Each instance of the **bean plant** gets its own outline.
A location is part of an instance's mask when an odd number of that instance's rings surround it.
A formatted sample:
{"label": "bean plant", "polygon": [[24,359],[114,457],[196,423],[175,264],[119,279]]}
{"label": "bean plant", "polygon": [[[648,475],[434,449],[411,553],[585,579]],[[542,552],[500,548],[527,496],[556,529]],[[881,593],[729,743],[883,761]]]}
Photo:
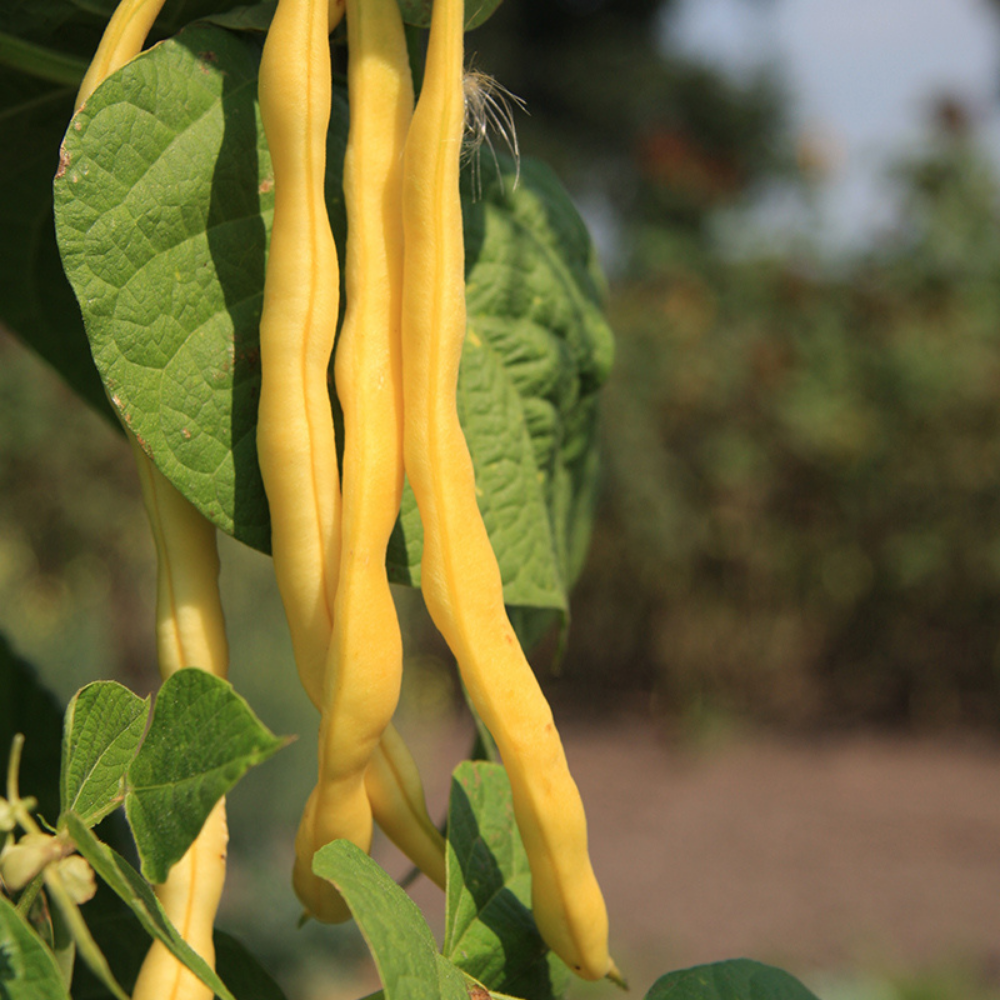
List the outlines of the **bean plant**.
{"label": "bean plant", "polygon": [[[423,299],[445,294],[426,343],[456,321],[461,359],[454,407],[471,461],[461,523],[450,525],[449,503],[463,485],[462,441],[423,455],[411,411],[402,416],[409,485],[389,513],[384,578],[402,586],[422,586],[432,614],[458,655],[473,705],[484,717],[477,757],[455,769],[443,837],[419,815],[423,797],[399,738],[380,716],[365,751],[344,742],[369,707],[343,695],[344,679],[371,645],[344,638],[348,618],[324,625],[302,613],[308,570],[296,529],[298,489],[284,489],[304,465],[288,458],[327,413],[321,437],[338,440],[326,478],[344,478],[346,525],[350,463],[377,474],[370,455],[348,457],[358,424],[373,418],[341,371],[352,307],[364,297],[377,315],[375,256],[357,266],[358,242],[381,232],[353,213],[368,176],[354,164],[353,125],[377,114],[378,73],[359,75],[351,55],[380,51],[357,25],[377,0],[348,0],[348,33],[337,26],[345,3],[326,0],[287,0],[244,6],[213,0],[166,3],[124,0],[113,18],[110,1],[37,0],[7,4],[0,13],[0,178],[4,186],[0,318],[131,442],[159,559],[157,634],[162,684],[153,701],[109,679],[84,686],[60,713],[24,661],[0,640],[0,739],[7,789],[0,801],[0,997],[21,1000],[68,998],[274,1000],[286,994],[255,957],[213,923],[225,851],[224,796],[250,768],[263,765],[289,741],[266,728],[230,680],[217,597],[216,529],[274,558],[302,681],[322,712],[319,783],[296,838],[296,889],[308,915],[329,922],[354,919],[371,951],[386,998],[559,997],[578,976],[627,984],[608,953],[605,908],[587,857],[584,817],[553,724],[519,647],[568,622],[568,594],[587,550],[598,471],[595,438],[599,390],[612,364],[613,340],[602,312],[602,283],[586,228],[552,172],[519,152],[503,94],[477,72],[466,79],[465,104],[474,111],[464,177],[446,191],[435,116],[419,100],[406,146],[405,168],[419,178],[401,198],[407,243],[403,283],[403,400],[437,404],[443,387],[436,347],[407,369],[407,324]],[[333,344],[341,278],[324,263],[317,299],[300,293],[317,275],[309,253],[299,273],[289,266],[312,231],[287,222],[298,161],[288,145],[293,112],[314,128],[320,91],[331,108],[304,163],[323,168],[302,203],[347,267],[344,337],[318,370],[322,399],[296,412],[297,370],[273,393],[271,330],[289,328],[289,299],[326,314]],[[406,95],[426,81],[427,107],[453,107],[438,24],[453,25],[451,52],[461,54],[461,2],[380,1],[377,29],[398,24]],[[665,974],[647,997],[804,1000],[812,994],[783,971],[740,959]],[[439,944],[412,900],[367,853],[373,817],[446,893],[445,934]],[[295,48],[295,10],[320,27],[319,48]],[[497,4],[467,3],[465,29],[479,27]],[[312,467],[302,505],[327,488]],[[431,418],[426,437],[447,433],[448,412]],[[341,589],[354,554],[337,552]],[[371,680],[389,711],[399,694]],[[490,587],[495,556],[497,601],[478,601]],[[515,157],[492,150],[491,126]],[[273,683],[298,683],[291,668]],[[457,305],[443,290],[455,277]]]}

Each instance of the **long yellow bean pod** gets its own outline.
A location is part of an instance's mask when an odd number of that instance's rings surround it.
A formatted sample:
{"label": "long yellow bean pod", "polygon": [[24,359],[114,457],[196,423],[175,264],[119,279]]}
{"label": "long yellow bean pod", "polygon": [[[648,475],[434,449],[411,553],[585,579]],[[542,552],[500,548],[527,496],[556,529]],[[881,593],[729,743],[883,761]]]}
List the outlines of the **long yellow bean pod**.
{"label": "long yellow bean pod", "polygon": [[413,863],[441,888],[446,886],[446,842],[428,814],[421,778],[415,762],[395,727],[390,725],[383,734],[381,742],[373,755],[365,775],[366,788],[374,817],[380,828]]}
{"label": "long yellow bean pod", "polygon": [[496,740],[511,781],[515,814],[531,866],[533,911],[541,933],[549,946],[581,976],[595,980],[615,970],[608,953],[606,908],[589,859],[584,810],[549,709],[506,615],[500,573],[476,501],[474,470],[457,415],[456,392],[460,356],[466,328],[463,231],[458,181],[463,128],[463,0],[435,0],[423,86],[406,144],[404,191],[405,250],[403,332],[406,471],[416,495],[424,530],[421,585],[429,611],[456,656],[470,696]]}
{"label": "long yellow bean pod", "polygon": [[[218,585],[219,565],[215,528],[163,476],[129,435],[137,463],[145,506],[151,527],[157,556],[157,645],[160,673],[164,679],[181,668],[198,667],[224,679],[228,671],[228,647]],[[155,890],[166,914],[188,944],[214,969],[213,925],[224,885],[228,836],[224,798],[217,803],[191,847],[171,869],[165,882]],[[154,941],[142,965],[133,993],[133,1000],[210,1000],[214,993],[158,942]]]}
{"label": "long yellow bean pod", "polygon": [[78,109],[105,79],[139,54],[152,27],[164,4],[164,0],[121,0],[107,26],[78,92],[76,103]]}
{"label": "long yellow bean pod", "polygon": [[323,677],[333,618],[339,560],[339,476],[327,380],[339,311],[339,265],[324,198],[326,139],[331,107],[331,72],[328,37],[332,7],[327,0],[280,0],[266,39],[259,72],[260,109],[272,160],[275,202],[260,327],[261,385],[257,431],[258,458],[270,510],[274,567],[288,622],[300,679],[314,704],[322,704]]}
{"label": "long yellow bean pod", "polygon": [[[207,818],[198,837],[182,858],[170,870],[167,881],[156,889],[156,894],[168,917],[186,942],[213,968],[215,964],[213,925],[223,887],[228,841],[228,832],[224,799],[220,799]],[[141,967],[132,995],[133,1000],[212,1000],[214,992],[184,966],[158,941],[154,941]]]}
{"label": "long yellow bean pod", "polygon": [[350,124],[344,167],[344,189],[349,233],[345,261],[346,310],[335,359],[336,386],[344,417],[340,566],[323,698],[318,780],[300,824],[293,881],[300,898],[318,919],[339,919],[344,906],[331,884],[311,874],[311,853],[331,840],[344,837],[368,851],[372,835],[372,812],[364,782],[367,765],[394,713],[401,685],[402,642],[385,566],[386,547],[400,507],[403,480],[400,333],[403,258],[401,206],[402,151],[413,107],[413,92],[402,20],[396,0],[346,0]]}
{"label": "long yellow bean pod", "polygon": [[[178,669],[195,666],[225,678],[228,668],[228,647],[218,586],[219,565],[215,529],[157,470],[126,425],[126,436],[133,451],[157,556],[156,634],[160,673],[164,679]],[[228,834],[224,800],[218,801],[195,841],[156,891],[167,916],[185,940],[212,968],[215,962],[213,926],[224,883]],[[153,23],[164,0],[123,0],[113,15],[79,91],[76,106],[81,106],[105,78],[138,55]],[[133,991],[133,1000],[211,1000],[213,992],[160,944],[154,941],[145,958]]]}
{"label": "long yellow bean pod", "polygon": [[139,474],[144,503],[150,523],[157,557],[157,588],[156,611],[158,660],[161,677],[165,679],[181,668],[196,666],[224,679],[228,671],[228,647],[218,582],[220,568],[216,540],[216,529],[159,471],[142,451],[133,436],[129,435]]}

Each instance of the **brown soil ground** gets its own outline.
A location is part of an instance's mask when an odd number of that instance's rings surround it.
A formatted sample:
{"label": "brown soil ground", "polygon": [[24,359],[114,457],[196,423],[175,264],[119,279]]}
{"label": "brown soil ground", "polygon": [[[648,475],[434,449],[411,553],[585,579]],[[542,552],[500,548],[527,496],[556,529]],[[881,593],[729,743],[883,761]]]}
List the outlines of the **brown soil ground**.
{"label": "brown soil ground", "polygon": [[[666,743],[646,719],[622,719],[599,727],[570,720],[562,723],[569,758],[587,807],[594,864],[605,890],[612,923],[613,950],[632,981],[632,995],[641,998],[655,977],[670,969],[742,955],[778,964],[814,984],[831,972],[926,970],[956,963],[1000,985],[1000,746],[944,740],[905,740],[866,736],[837,737],[819,741],[731,740],[708,749],[679,749]],[[415,886],[420,905],[440,906],[438,893]],[[579,997],[614,996],[602,987],[581,987]],[[455,741],[458,756],[467,745],[464,731]]]}

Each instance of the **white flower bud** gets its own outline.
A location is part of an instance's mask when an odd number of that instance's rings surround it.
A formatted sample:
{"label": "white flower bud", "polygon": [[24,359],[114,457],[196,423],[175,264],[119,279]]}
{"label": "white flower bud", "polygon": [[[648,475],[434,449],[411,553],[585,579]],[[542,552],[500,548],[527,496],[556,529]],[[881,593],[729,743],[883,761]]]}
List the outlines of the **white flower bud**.
{"label": "white flower bud", "polygon": [[82,857],[78,855],[71,855],[58,862],[55,867],[67,891],[75,903],[80,904],[87,902],[95,895],[97,888],[94,872],[89,863]]}
{"label": "white flower bud", "polygon": [[38,833],[28,833],[18,843],[5,849],[0,856],[0,877],[8,888],[14,891],[18,891],[23,888],[50,862],[60,857],[62,848],[51,835]]}

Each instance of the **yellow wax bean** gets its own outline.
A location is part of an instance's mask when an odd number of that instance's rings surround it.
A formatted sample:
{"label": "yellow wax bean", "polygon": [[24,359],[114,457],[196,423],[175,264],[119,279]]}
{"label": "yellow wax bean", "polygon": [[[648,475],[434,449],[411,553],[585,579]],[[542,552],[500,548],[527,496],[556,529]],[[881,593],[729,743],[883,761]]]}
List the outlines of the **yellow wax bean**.
{"label": "yellow wax bean", "polygon": [[364,776],[374,818],[383,831],[409,859],[443,890],[446,884],[445,839],[430,818],[426,806],[423,787],[416,764],[395,728],[388,726]]}
{"label": "yellow wax bean", "polygon": [[372,812],[365,786],[365,770],[395,710],[400,690],[402,662],[401,636],[385,569],[386,546],[399,510],[402,488],[402,395],[399,333],[403,259],[401,205],[402,151],[413,106],[413,93],[402,21],[396,0],[346,0],[350,126],[344,166],[344,189],[349,233],[345,261],[346,310],[335,362],[336,385],[344,417],[344,442],[340,564],[322,706],[317,785],[307,805],[298,836],[294,885],[304,903],[319,919],[335,919],[340,913],[336,891],[311,873],[311,854],[330,840],[345,836],[367,851],[372,837]]}
{"label": "yellow wax bean", "polygon": [[512,784],[514,810],[531,866],[533,907],[538,927],[549,946],[581,976],[594,980],[615,971],[608,953],[606,908],[589,859],[585,814],[549,709],[505,613],[500,573],[477,505],[474,472],[455,406],[458,369],[466,326],[463,235],[458,173],[463,129],[463,0],[435,0],[424,81],[406,144],[404,175],[405,254],[403,323],[405,466],[417,500],[424,529],[422,587],[428,609],[456,657],[471,698],[497,742]]}
{"label": "yellow wax bean", "polygon": [[332,626],[339,560],[339,477],[327,378],[339,311],[339,265],[324,199],[326,139],[331,103],[331,72],[328,40],[330,8],[327,0],[280,0],[265,43],[259,74],[260,106],[274,173],[274,214],[266,271],[260,332],[261,384],[257,430],[258,458],[270,510],[274,567],[288,622],[300,678],[314,705],[322,703],[323,674]]}

